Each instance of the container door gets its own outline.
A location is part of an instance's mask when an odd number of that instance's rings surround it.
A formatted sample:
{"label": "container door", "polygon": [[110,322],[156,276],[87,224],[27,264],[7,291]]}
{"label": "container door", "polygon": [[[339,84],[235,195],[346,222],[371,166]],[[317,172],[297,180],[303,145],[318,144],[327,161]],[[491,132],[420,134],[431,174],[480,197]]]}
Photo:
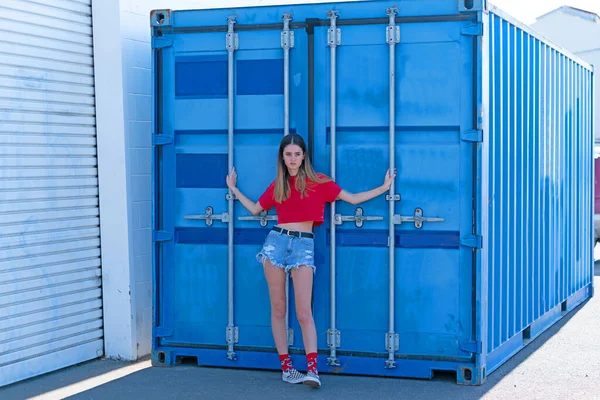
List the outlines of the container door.
{"label": "container door", "polygon": [[[158,226],[167,240],[162,243],[163,255],[157,260],[158,318],[155,334],[161,346],[174,346],[228,349],[230,358],[240,346],[246,349],[274,347],[270,324],[270,309],[268,291],[262,268],[255,257],[275,219],[274,214],[262,218],[250,217],[239,201],[233,200],[233,215],[229,209],[228,189],[225,182],[229,162],[235,166],[238,174],[238,188],[255,202],[274,178],[278,145],[284,133],[284,54],[281,29],[259,31],[245,30],[236,33],[232,40],[233,50],[233,160],[229,160],[229,54],[225,32],[193,33],[175,36],[172,45],[163,49],[163,85],[164,135],[172,136],[172,142],[163,146],[157,159],[162,182],[157,183]],[[290,110],[289,131],[307,136],[306,57],[295,56],[306,52],[306,32],[298,29],[294,34],[294,46],[290,51]],[[228,240],[231,233],[233,245]]]}
{"label": "container door", "polygon": [[[339,26],[341,37],[335,56],[336,102],[335,145],[332,149],[331,88],[332,50],[328,43],[329,27],[316,28],[315,33],[316,84],[315,89],[315,158],[318,171],[330,172],[330,155],[336,156],[336,181],[347,191],[355,193],[381,186],[390,163],[390,145],[397,170],[395,189],[400,198],[381,196],[362,204],[336,203],[337,225],[324,224],[317,232],[317,250],[326,260],[319,266],[315,288],[315,309],[318,333],[330,332],[339,357],[350,354],[382,357],[393,346],[392,353],[403,358],[438,357],[442,360],[470,357],[470,353],[461,350],[472,336],[473,248],[477,241],[472,237],[473,213],[473,140],[477,141],[477,131],[473,132],[473,37],[461,34],[468,22],[420,22],[416,20],[396,27],[380,24]],[[393,143],[390,139],[390,47],[385,34],[391,28],[395,42],[393,68],[395,79],[392,94],[395,102]],[[335,283],[334,300],[328,295],[331,285],[330,273],[333,266]],[[394,251],[389,257],[390,222],[394,232]],[[332,227],[335,231],[335,264],[331,257]],[[319,347],[328,353],[327,341],[320,335]],[[335,308],[335,329],[331,329],[331,308]],[[390,260],[393,264],[394,276],[390,276]],[[389,201],[393,203],[393,216],[390,212]],[[386,359],[381,357],[382,369]]]}

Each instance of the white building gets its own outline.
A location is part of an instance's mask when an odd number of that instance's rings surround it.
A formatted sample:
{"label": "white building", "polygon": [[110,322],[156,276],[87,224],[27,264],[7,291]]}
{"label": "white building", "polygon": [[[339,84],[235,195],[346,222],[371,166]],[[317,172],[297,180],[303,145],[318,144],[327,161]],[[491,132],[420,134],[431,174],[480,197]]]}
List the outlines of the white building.
{"label": "white building", "polygon": [[[539,17],[536,22],[530,26],[552,41],[578,56],[595,67],[595,115],[596,127],[600,117],[600,90],[598,90],[598,81],[599,83],[598,71],[600,68],[600,16],[595,13],[567,6],[563,6]],[[596,144],[600,144],[600,130],[596,129],[595,136]]]}

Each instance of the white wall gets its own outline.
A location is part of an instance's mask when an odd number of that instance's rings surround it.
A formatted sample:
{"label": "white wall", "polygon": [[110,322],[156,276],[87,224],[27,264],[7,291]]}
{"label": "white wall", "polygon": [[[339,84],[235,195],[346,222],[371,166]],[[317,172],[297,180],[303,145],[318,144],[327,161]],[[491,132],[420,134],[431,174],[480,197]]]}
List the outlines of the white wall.
{"label": "white wall", "polygon": [[151,219],[151,58],[149,18],[150,8],[145,6],[143,0],[104,0],[93,2],[95,71],[96,79],[97,125],[103,282],[103,300],[105,323],[105,349],[107,357],[134,360],[151,352],[152,306],[151,302],[152,286],[151,273],[152,269],[151,248],[152,242]]}
{"label": "white wall", "polygon": [[121,35],[119,12],[119,0],[103,0],[102,2],[94,1],[92,10],[93,16],[96,113],[100,213],[104,324],[105,352],[108,357],[131,359],[136,358],[134,341],[135,328],[131,317],[133,313],[130,289],[131,265],[131,244],[128,196],[127,163],[127,151],[125,139],[125,119],[123,107],[123,79],[120,47]]}
{"label": "white wall", "polygon": [[151,352],[152,309],[151,297],[152,293],[152,233],[151,162],[152,158],[151,139],[151,115],[152,111],[151,92],[151,59],[149,9],[145,9],[139,5],[145,2],[141,1],[121,1],[121,28],[122,66],[124,97],[124,127],[127,162],[129,220],[131,224],[129,228],[131,258],[131,286],[133,315],[132,322],[135,326],[135,354],[138,358]]}
{"label": "white wall", "polygon": [[594,66],[595,74],[595,118],[596,122],[595,139],[595,143],[600,143],[600,130],[598,126],[600,118],[600,23],[581,18],[559,10],[537,20],[531,27],[555,43],[568,50],[576,55],[583,60]]}

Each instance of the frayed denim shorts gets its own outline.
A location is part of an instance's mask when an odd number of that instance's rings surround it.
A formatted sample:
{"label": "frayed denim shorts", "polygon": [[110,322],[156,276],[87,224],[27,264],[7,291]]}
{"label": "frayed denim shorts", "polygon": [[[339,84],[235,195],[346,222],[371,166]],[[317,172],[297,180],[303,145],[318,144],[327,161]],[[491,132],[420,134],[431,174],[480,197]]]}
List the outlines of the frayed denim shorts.
{"label": "frayed denim shorts", "polygon": [[284,233],[271,230],[267,236],[261,251],[257,254],[256,258],[258,262],[264,265],[265,259],[269,260],[273,266],[288,272],[292,269],[298,270],[300,266],[306,266],[312,268],[314,273],[317,271],[314,263],[314,239],[312,238],[294,236]]}

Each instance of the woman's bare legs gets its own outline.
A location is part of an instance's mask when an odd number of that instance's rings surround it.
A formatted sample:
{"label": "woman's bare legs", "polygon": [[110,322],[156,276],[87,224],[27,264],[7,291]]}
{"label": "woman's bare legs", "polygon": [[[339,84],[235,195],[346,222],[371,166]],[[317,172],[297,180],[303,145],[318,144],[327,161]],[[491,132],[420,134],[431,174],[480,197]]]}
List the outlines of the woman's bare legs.
{"label": "woman's bare legs", "polygon": [[296,309],[297,318],[302,330],[302,334],[305,350],[307,354],[317,352],[317,341],[316,330],[312,312],[311,304],[313,284],[313,270],[311,267],[301,266],[297,269],[291,269],[295,295]]}
{"label": "woman's bare legs", "polygon": [[284,270],[274,267],[268,259],[264,260],[264,270],[268,286],[271,308],[271,317],[272,331],[277,350],[280,355],[288,353],[287,335],[285,322],[286,311],[285,283],[286,275]]}

